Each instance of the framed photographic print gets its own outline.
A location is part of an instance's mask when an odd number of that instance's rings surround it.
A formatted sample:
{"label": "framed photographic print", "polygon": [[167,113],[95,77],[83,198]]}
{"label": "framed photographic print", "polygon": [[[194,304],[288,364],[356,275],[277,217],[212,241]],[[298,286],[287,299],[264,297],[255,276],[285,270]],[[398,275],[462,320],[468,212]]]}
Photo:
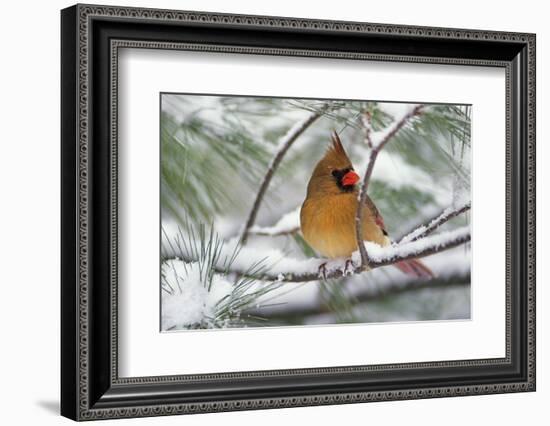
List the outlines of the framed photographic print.
{"label": "framed photographic print", "polygon": [[78,5],[62,10],[62,313],[62,414],[75,420],[132,417],[528,391],[535,391],[535,35],[529,34],[86,5]]}

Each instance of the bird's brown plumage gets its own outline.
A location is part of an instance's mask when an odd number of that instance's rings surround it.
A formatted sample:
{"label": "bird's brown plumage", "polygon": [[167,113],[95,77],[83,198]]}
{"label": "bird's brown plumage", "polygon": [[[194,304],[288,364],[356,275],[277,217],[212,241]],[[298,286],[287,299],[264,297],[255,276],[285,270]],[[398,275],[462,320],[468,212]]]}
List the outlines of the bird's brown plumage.
{"label": "bird's brown plumage", "polygon": [[[334,131],[331,144],[324,156],[315,167],[307,187],[307,195],[300,212],[301,228],[304,238],[309,245],[324,257],[331,258],[349,258],[357,248],[355,225],[355,218],[358,202],[358,190],[357,185],[342,185],[342,181],[337,178],[354,168],[338,136]],[[382,217],[372,200],[367,196],[363,217],[363,239],[384,246],[392,244],[387,235]],[[395,265],[405,272],[420,276],[431,275],[431,271],[418,261],[414,261],[415,265]]]}

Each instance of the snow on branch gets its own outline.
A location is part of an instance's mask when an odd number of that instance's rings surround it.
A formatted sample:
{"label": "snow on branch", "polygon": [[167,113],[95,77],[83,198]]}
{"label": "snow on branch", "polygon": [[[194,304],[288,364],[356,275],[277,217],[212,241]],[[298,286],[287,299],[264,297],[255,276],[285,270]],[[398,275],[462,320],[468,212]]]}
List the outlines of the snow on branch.
{"label": "snow on branch", "polygon": [[294,210],[283,215],[277,223],[272,226],[267,227],[253,226],[249,229],[249,234],[274,237],[275,236],[292,235],[300,230],[300,206]]}
{"label": "snow on branch", "polygon": [[368,129],[367,133],[368,135],[367,142],[371,147],[369,158],[361,187],[359,193],[359,201],[355,219],[356,229],[356,239],[358,244],[361,262],[361,268],[366,269],[373,259],[369,259],[369,255],[363,242],[363,229],[362,225],[363,217],[363,211],[367,196],[367,191],[376,160],[378,154],[391,139],[414,117],[422,113],[423,105],[411,105],[400,118],[395,120],[392,124],[382,131],[374,133]]}
{"label": "snow on branch", "polygon": [[371,242],[364,242],[369,247],[370,261],[369,267],[377,267],[392,264],[400,261],[429,255],[469,242],[471,238],[470,230],[470,226],[465,226],[454,230],[430,236],[414,241],[386,247],[382,247]]}
{"label": "snow on branch", "polygon": [[449,207],[442,211],[442,212],[426,225],[421,226],[410,232],[400,239],[399,244],[403,243],[415,241],[426,236],[445,223],[451,219],[465,212],[470,210],[471,206],[471,202],[469,202],[455,208]]}
{"label": "snow on branch", "polygon": [[[455,247],[470,241],[470,228],[467,226],[456,230],[427,237],[413,242],[387,247],[382,247],[370,242],[364,242],[368,248],[370,257],[369,268],[372,269],[393,264],[400,261],[423,257]],[[268,273],[257,279],[268,280],[275,280],[297,282],[319,280],[319,267],[326,262],[324,278],[328,279],[341,277],[350,273],[354,274],[363,272],[364,268],[360,263],[360,255],[357,251],[352,254],[352,260],[354,267],[352,271],[346,269],[344,260],[332,260],[328,262],[322,259],[310,259],[303,261],[287,259],[276,264],[274,268],[270,268]],[[290,260],[289,264],[286,260]]]}
{"label": "snow on branch", "polygon": [[311,112],[302,120],[295,123],[280,140],[275,154],[269,166],[265,176],[261,184],[249,214],[241,238],[241,244],[246,244],[251,227],[254,225],[258,211],[266,191],[274,174],[281,162],[287,151],[300,135],[306,131],[328,108],[329,104],[323,104],[318,110]]}
{"label": "snow on branch", "polygon": [[[353,253],[352,258],[353,268],[347,267],[345,259],[326,260],[317,258],[303,259],[287,258],[284,253],[277,249],[261,250],[254,248],[239,246],[239,241],[235,239],[225,244],[214,268],[225,273],[234,273],[246,276],[252,276],[255,280],[286,282],[296,282],[317,281],[321,279],[319,272],[320,266],[324,264],[324,279],[338,278],[351,274],[357,274],[365,271],[360,262],[360,255],[357,251]],[[470,241],[470,230],[469,225],[458,229],[427,237],[411,242],[386,247],[382,247],[372,242],[365,242],[370,256],[369,269],[390,265],[400,261],[423,257],[455,247]],[[168,257],[178,257],[187,262],[195,261],[182,250],[166,253]],[[260,273],[250,275],[250,265],[262,263],[267,267]],[[232,256],[231,267],[227,268],[227,258]],[[233,255],[238,251],[238,256]],[[268,260],[270,265],[265,265]]]}

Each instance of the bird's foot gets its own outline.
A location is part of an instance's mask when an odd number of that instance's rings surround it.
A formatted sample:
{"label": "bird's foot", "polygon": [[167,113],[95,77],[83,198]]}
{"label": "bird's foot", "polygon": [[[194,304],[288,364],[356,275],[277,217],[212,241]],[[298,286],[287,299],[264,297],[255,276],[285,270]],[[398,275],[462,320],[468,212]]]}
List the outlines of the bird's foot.
{"label": "bird's foot", "polygon": [[353,274],[355,270],[355,264],[354,264],[352,259],[347,259],[345,262],[343,270],[342,269],[343,276],[353,275]]}
{"label": "bird's foot", "polygon": [[325,263],[320,264],[318,270],[318,276],[324,280],[328,279],[327,278],[327,267],[326,269],[327,262],[323,262]]}

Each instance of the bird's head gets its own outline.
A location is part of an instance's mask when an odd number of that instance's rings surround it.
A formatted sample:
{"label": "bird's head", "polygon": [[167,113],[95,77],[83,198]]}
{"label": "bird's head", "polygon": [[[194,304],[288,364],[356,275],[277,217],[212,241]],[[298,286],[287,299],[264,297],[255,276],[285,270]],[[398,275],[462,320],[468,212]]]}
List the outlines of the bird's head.
{"label": "bird's head", "polygon": [[350,160],[346,153],[337,133],[333,132],[331,136],[331,143],[323,158],[319,161],[314,170],[308,185],[308,196],[319,195],[327,195],[354,192],[356,189],[356,185],[360,178],[354,170]]}

